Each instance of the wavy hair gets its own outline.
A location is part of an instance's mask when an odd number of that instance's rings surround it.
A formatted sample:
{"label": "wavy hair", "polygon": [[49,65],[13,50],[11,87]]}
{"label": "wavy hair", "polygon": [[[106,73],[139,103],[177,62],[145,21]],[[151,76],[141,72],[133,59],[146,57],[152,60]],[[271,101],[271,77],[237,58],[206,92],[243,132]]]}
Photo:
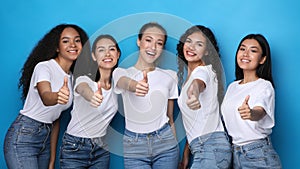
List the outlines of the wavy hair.
{"label": "wavy hair", "polygon": [[[32,75],[35,67],[38,63],[44,61],[56,58],[58,55],[57,49],[59,45],[59,43],[60,37],[64,29],[69,27],[73,28],[79,33],[81,40],[82,46],[84,46],[84,44],[88,42],[88,37],[84,30],[78,26],[73,24],[60,24],[51,29],[47,34],[45,34],[43,38],[39,40],[39,41],[30,53],[21,70],[21,76],[19,80],[18,87],[20,90],[22,87],[22,93],[21,98],[23,101],[26,99],[28,92]],[[73,72],[76,61],[74,61],[71,67],[71,72]]]}
{"label": "wavy hair", "polygon": [[219,48],[217,42],[217,41],[212,31],[208,28],[202,25],[195,25],[186,30],[186,32],[181,36],[178,45],[177,43],[178,71],[177,73],[179,81],[178,82],[180,87],[182,86],[184,77],[184,71],[188,69],[187,68],[188,61],[185,59],[183,51],[183,47],[187,37],[196,32],[201,32],[204,36],[206,38],[208,55],[203,57],[203,60],[207,66],[208,65],[211,64],[213,69],[216,73],[218,82],[218,96],[219,102],[220,104],[222,100],[224,95],[224,84],[225,80],[222,63],[221,64],[220,57]]}

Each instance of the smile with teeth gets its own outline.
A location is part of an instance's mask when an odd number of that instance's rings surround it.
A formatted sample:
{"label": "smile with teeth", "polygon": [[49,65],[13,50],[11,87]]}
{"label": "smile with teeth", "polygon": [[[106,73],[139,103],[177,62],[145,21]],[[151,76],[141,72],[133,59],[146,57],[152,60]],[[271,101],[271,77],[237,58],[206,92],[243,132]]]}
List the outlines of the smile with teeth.
{"label": "smile with teeth", "polygon": [[67,52],[72,53],[74,53],[72,54],[77,53],[77,50],[70,50]]}
{"label": "smile with teeth", "polygon": [[191,56],[195,56],[196,54],[192,52],[188,51],[187,52],[186,51],[187,55]]}
{"label": "smile with teeth", "polygon": [[110,62],[114,61],[110,58],[105,58],[107,59],[103,59],[103,62]]}
{"label": "smile with teeth", "polygon": [[147,54],[151,56],[155,56],[156,54],[156,52],[146,51]]}
{"label": "smile with teeth", "polygon": [[251,61],[247,59],[241,59],[241,62],[248,63]]}

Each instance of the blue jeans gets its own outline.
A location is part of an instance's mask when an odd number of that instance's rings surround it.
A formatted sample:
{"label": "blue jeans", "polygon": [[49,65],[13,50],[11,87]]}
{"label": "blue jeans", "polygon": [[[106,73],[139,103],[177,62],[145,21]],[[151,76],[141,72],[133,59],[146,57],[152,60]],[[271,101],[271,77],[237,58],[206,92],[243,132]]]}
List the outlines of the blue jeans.
{"label": "blue jeans", "polygon": [[165,124],[162,128],[156,131],[149,133],[145,134],[141,134],[132,132],[125,129],[123,140],[124,152],[124,163],[125,169],[168,169],[177,169],[179,161],[179,149],[177,141],[171,129],[169,124]]}
{"label": "blue jeans", "polygon": [[280,160],[278,155],[273,148],[269,137],[266,137],[268,138],[258,140],[252,143],[247,144],[242,146],[233,145],[233,155],[234,161],[233,159],[234,167],[236,169],[242,169],[240,168],[247,169],[259,168],[262,169],[280,169],[282,168]]}
{"label": "blue jeans", "polygon": [[20,113],[8,130],[5,138],[4,147],[4,153],[7,166],[10,169],[48,169],[49,162],[50,156],[50,136],[52,128],[52,124],[47,124],[39,122],[21,114]]}
{"label": "blue jeans", "polygon": [[69,134],[65,133],[62,140],[62,145],[60,149],[60,167],[63,169],[88,169],[86,168],[93,169],[108,169],[109,167],[110,155],[108,151],[108,146],[104,143],[102,138],[84,138],[73,136]]}
{"label": "blue jeans", "polygon": [[229,168],[231,165],[232,153],[231,149],[231,145],[227,136],[225,132],[213,132],[193,139],[189,146],[190,146],[190,149],[193,156],[193,162],[191,168],[192,169],[225,169]]}

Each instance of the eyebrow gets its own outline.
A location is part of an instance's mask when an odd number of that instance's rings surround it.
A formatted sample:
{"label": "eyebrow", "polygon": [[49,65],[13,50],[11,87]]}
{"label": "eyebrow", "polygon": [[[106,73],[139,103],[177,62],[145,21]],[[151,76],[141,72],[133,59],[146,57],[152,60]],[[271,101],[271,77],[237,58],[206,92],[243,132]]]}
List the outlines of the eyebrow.
{"label": "eyebrow", "polygon": [[[199,41],[194,41],[197,43],[206,43],[204,41],[198,40]],[[192,41],[192,39],[190,38],[185,39],[188,40]]]}
{"label": "eyebrow", "polygon": [[[60,39],[70,39],[72,37],[67,36],[65,36]],[[74,39],[79,38],[81,37],[79,36],[75,36]]]}
{"label": "eyebrow", "polygon": [[[97,48],[95,49],[102,48],[106,48],[103,46],[97,46]],[[110,48],[111,47],[116,47],[116,45],[109,45],[108,47]]]}
{"label": "eyebrow", "polygon": [[[250,46],[250,48],[260,49],[258,48],[260,47],[254,46]],[[241,47],[246,47],[246,45],[242,44],[241,43]]]}

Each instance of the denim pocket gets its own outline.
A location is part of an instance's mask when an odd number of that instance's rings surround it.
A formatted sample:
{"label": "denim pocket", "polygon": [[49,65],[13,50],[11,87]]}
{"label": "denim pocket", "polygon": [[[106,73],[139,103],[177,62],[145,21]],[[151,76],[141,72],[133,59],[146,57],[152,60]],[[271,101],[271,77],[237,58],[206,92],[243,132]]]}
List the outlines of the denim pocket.
{"label": "denim pocket", "polygon": [[62,151],[65,152],[75,152],[79,151],[79,144],[77,143],[72,142],[68,141],[64,141],[62,147]]}
{"label": "denim pocket", "polygon": [[231,163],[232,154],[231,153],[231,147],[227,145],[223,144],[219,144],[221,145],[218,145],[216,149],[214,151],[215,158],[218,168],[225,169],[229,167]]}
{"label": "denim pocket", "polygon": [[247,152],[245,149],[244,154],[246,159],[250,161],[264,161],[265,159],[264,151],[263,149],[263,145],[259,146],[256,146],[255,148],[247,150]]}

